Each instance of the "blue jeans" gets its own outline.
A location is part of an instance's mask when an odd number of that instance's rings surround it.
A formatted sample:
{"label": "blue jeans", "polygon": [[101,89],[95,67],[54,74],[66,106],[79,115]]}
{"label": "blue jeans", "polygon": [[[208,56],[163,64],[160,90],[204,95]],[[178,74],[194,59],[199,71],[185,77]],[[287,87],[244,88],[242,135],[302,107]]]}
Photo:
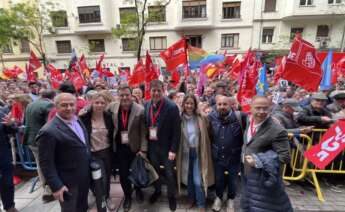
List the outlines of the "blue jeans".
{"label": "blue jeans", "polygon": [[198,160],[196,149],[194,148],[190,148],[189,155],[189,159],[188,180],[188,187],[187,185],[188,194],[189,198],[196,202],[197,207],[201,208],[205,208],[206,206],[205,194],[203,189],[201,175],[199,163],[199,158]]}
{"label": "blue jeans", "polygon": [[[230,163],[228,166],[224,166],[220,164],[216,163],[214,163],[215,174],[215,178],[216,194],[221,200],[223,196],[223,194],[226,188],[225,186],[227,182],[227,186],[228,189],[227,194],[227,198],[230,199],[234,199],[236,196],[237,185],[237,181],[240,165],[240,163],[233,163],[235,164]],[[226,170],[228,173],[228,175],[223,174]]]}

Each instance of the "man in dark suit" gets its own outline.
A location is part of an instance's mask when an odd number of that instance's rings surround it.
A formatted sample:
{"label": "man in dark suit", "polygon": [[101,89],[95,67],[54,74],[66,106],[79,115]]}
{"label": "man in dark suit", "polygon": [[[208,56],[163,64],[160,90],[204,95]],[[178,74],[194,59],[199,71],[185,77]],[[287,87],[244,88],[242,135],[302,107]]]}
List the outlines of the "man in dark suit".
{"label": "man in dark suit", "polygon": [[[129,86],[123,83],[118,89],[120,100],[120,102],[111,103],[108,108],[112,115],[113,119],[113,123],[115,123],[113,147],[118,159],[119,165],[120,181],[122,189],[125,195],[125,199],[123,205],[124,211],[129,211],[131,207],[131,203],[132,185],[128,178],[130,166],[137,153],[146,153],[147,149],[146,128],[144,118],[144,107],[134,102],[133,103],[131,90]],[[138,187],[136,190],[137,199],[139,202],[143,201],[143,195],[140,189]]]}
{"label": "man in dark suit", "polygon": [[[151,100],[145,104],[145,119],[148,130],[148,154],[150,161],[158,173],[160,169],[160,165],[163,165],[168,188],[168,194],[169,206],[172,211],[176,211],[176,174],[174,171],[174,165],[176,153],[179,145],[181,133],[181,124],[178,106],[167,98],[163,97],[164,87],[164,83],[158,80],[153,80],[150,84],[150,90]],[[161,193],[161,181],[160,179],[154,183],[155,191],[149,201],[152,203],[156,202]]]}
{"label": "man in dark suit", "polygon": [[[76,110],[76,97],[68,93],[60,93],[54,100],[57,112],[54,118],[41,129],[36,140],[39,146],[39,162],[43,175],[52,191],[55,198],[60,201],[61,211],[66,212],[86,212],[88,206],[87,199],[90,181],[90,170],[89,166],[90,160],[89,141],[86,130],[75,114]],[[70,194],[68,199],[64,199],[64,193]]]}
{"label": "man in dark suit", "polygon": [[25,121],[24,140],[24,144],[28,145],[32,152],[36,162],[38,175],[43,188],[43,193],[42,197],[43,201],[48,202],[54,199],[50,190],[46,183],[45,179],[42,174],[39,164],[38,145],[35,140],[37,134],[42,127],[47,121],[49,112],[53,106],[53,99],[55,96],[55,91],[51,90],[45,90],[41,92],[41,97],[37,100],[29,104],[26,109],[25,114]]}
{"label": "man in dark suit", "polygon": [[[242,159],[243,165],[242,174],[243,178],[242,179],[243,185],[241,208],[245,211],[249,211],[244,207],[248,206],[245,199],[247,186],[251,183],[250,187],[253,186],[253,182],[251,181],[246,184],[247,175],[259,168],[258,164],[257,157],[254,156],[259,153],[263,153],[272,150],[277,153],[280,163],[283,164],[289,163],[290,157],[289,142],[287,132],[280,124],[272,119],[270,115],[270,110],[271,102],[267,97],[263,96],[255,96],[252,101],[251,108],[251,116],[246,130],[244,134],[244,143],[242,149]],[[275,197],[272,194],[272,201]]]}

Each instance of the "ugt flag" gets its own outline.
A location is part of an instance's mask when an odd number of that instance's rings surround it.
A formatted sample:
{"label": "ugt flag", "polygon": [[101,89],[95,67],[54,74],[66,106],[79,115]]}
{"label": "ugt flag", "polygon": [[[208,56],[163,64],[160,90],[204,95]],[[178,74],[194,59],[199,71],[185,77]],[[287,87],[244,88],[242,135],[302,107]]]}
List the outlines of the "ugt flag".
{"label": "ugt flag", "polygon": [[283,69],[282,70],[282,78],[292,82],[297,85],[305,89],[310,92],[317,91],[320,84],[322,78],[322,74],[321,65],[316,53],[316,50],[313,45],[309,43],[301,38],[300,34],[297,34],[292,44],[289,54],[286,59],[285,64],[282,64]]}

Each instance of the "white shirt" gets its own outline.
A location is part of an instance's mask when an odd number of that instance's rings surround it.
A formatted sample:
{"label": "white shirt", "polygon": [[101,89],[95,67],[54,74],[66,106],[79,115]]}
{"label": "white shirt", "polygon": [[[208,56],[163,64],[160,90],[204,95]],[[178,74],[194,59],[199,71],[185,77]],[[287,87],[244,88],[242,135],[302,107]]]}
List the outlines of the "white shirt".
{"label": "white shirt", "polygon": [[[247,143],[249,143],[254,135],[256,134],[263,123],[266,119],[261,122],[257,124],[253,124],[253,120],[254,119],[250,118],[249,127],[247,131]],[[252,133],[253,131],[253,135]]]}

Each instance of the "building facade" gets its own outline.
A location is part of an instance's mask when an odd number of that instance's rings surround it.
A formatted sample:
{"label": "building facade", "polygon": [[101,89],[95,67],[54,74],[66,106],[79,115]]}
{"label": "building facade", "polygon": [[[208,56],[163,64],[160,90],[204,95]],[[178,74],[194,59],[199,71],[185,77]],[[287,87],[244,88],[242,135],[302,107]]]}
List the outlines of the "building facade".
{"label": "building facade", "polygon": [[[148,24],[142,48],[143,56],[148,49],[154,59],[161,67],[165,66],[158,54],[185,35],[191,45],[202,48],[209,52],[234,54],[243,53],[250,48],[264,51],[289,49],[294,34],[300,32],[304,38],[320,49],[328,49],[343,50],[345,45],[345,0],[172,0],[158,18]],[[114,70],[120,67],[128,67],[133,68],[136,63],[136,57],[131,46],[131,38],[126,37],[118,38],[113,36],[112,29],[121,26],[121,17],[122,12],[133,10],[134,4],[126,0],[43,0],[39,3],[56,2],[59,7],[51,15],[55,31],[44,36],[47,56],[52,64],[61,69],[67,68],[73,47],[78,55],[85,54],[90,67],[94,67],[100,53],[105,52],[104,66]],[[155,0],[148,0],[148,6],[147,15],[155,9]]]}

